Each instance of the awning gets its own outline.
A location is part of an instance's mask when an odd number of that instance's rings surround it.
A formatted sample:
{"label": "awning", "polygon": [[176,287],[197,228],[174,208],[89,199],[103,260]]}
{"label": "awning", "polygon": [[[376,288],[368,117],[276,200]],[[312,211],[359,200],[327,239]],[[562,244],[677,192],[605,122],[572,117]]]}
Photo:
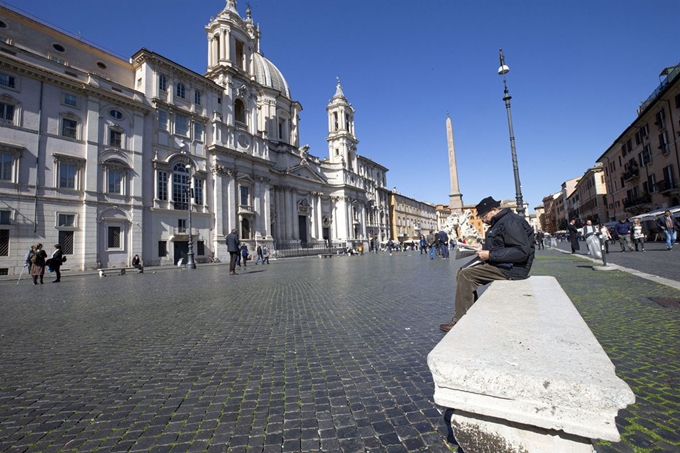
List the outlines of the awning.
{"label": "awning", "polygon": [[631,217],[629,220],[639,219],[641,221],[655,220],[655,219],[664,214],[665,210],[669,210],[673,216],[680,211],[680,206],[675,206],[670,208],[663,208],[650,211],[646,213],[641,214]]}

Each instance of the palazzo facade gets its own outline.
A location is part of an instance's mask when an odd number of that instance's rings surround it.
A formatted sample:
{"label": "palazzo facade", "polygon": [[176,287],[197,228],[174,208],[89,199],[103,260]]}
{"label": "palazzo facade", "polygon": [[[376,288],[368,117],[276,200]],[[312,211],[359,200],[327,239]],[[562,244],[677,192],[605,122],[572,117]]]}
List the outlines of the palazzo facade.
{"label": "palazzo facade", "polygon": [[369,241],[388,239],[390,226],[386,167],[358,154],[358,141],[354,132],[354,111],[338,81],[328,107],[328,157],[318,158],[298,143],[301,105],[293,99],[284,75],[260,51],[260,31],[248,12],[241,18],[234,0],[230,0],[207,26],[207,73],[200,75],[163,56],[142,48],[127,61],[84,41],[7,8],[0,7],[0,273],[18,274],[30,245],[41,241],[49,251],[53,243],[61,243],[70,269],[82,270],[129,265],[133,256],[139,253],[146,265],[174,264],[186,255],[191,234],[197,263],[213,257],[227,260],[225,236],[234,228],[249,247],[267,244],[274,252],[292,246],[301,248],[335,244],[368,247]]}

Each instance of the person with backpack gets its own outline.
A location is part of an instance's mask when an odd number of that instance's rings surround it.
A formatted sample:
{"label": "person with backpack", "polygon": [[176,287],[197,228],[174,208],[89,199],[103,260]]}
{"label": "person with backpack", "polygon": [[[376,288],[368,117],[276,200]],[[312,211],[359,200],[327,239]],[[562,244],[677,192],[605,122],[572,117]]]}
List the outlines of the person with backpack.
{"label": "person with backpack", "polygon": [[242,242],[240,249],[240,251],[244,267],[247,267],[247,263],[249,255],[249,252],[246,244]]}
{"label": "person with backpack", "polygon": [[33,278],[33,284],[37,286],[39,277],[40,284],[43,284],[43,278],[45,270],[47,255],[43,249],[43,245],[39,243],[34,246],[33,250],[34,252],[30,258],[31,264],[31,268],[30,273]]}
{"label": "person with backpack", "polygon": [[449,259],[450,256],[449,251],[449,238],[447,234],[444,230],[439,231],[440,245],[440,252],[442,259]]}

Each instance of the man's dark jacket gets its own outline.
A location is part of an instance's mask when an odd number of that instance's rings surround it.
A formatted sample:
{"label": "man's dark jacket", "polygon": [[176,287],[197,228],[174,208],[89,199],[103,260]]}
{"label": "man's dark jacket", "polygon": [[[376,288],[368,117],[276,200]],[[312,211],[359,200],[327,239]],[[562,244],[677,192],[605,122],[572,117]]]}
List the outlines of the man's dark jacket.
{"label": "man's dark jacket", "polygon": [[[656,221],[656,225],[661,229],[667,229],[666,218],[665,213],[663,216],[659,217]],[[680,223],[673,215],[670,216],[673,222],[674,228],[676,230],[680,230]]]}
{"label": "man's dark jacket", "polygon": [[524,279],[528,277],[534,258],[535,251],[534,242],[534,231],[524,219],[507,208],[503,209],[491,219],[491,226],[487,231],[483,249],[490,251],[488,263],[498,268],[508,277],[512,279]]}
{"label": "man's dark jacket", "polygon": [[240,241],[236,233],[231,233],[227,235],[226,240],[227,250],[232,253],[235,252],[239,252],[239,249]]}
{"label": "man's dark jacket", "polygon": [[620,236],[622,236],[630,234],[631,226],[630,222],[626,221],[620,221],[620,220],[615,224],[614,228],[615,232]]}

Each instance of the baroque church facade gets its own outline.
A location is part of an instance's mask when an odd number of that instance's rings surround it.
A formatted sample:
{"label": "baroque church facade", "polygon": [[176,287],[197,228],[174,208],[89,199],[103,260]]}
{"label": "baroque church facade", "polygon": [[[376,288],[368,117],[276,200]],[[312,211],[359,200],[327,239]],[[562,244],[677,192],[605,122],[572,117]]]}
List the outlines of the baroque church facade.
{"label": "baroque church facade", "polygon": [[0,7],[0,270],[16,275],[21,269],[25,253],[33,243],[61,243],[73,270],[128,266],[133,255],[140,254],[146,265],[173,265],[186,255],[190,237],[198,263],[213,257],[227,260],[225,237],[234,228],[248,246],[267,245],[276,253],[291,248],[365,246],[389,239],[389,196],[386,167],[359,154],[354,128],[354,109],[346,98],[339,80],[326,110],[328,117],[328,157],[318,158],[299,142],[301,104],[293,99],[287,81],[276,66],[260,53],[260,32],[247,10],[245,18],[238,13],[235,0],[226,0],[226,6],[205,26],[208,44],[207,71],[203,76],[143,47],[127,61],[10,9]]}

